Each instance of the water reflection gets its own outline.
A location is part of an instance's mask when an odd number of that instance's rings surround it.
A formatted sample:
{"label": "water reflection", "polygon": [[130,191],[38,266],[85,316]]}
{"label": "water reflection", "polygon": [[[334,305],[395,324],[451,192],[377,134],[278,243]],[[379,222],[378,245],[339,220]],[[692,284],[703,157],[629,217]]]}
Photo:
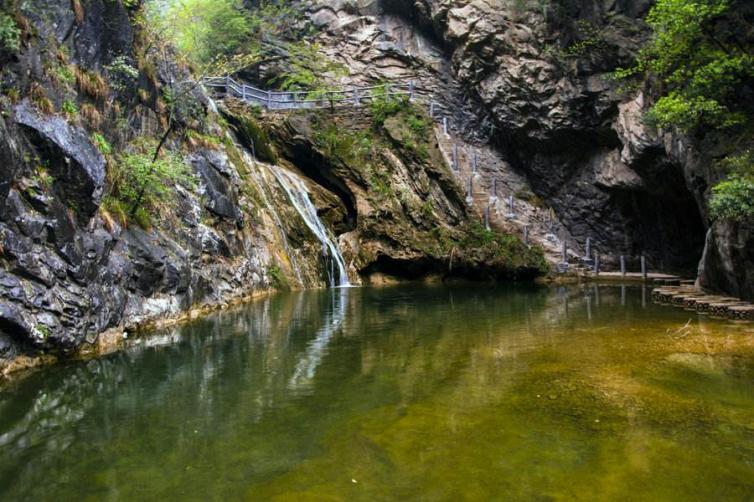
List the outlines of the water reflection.
{"label": "water reflection", "polygon": [[318,331],[314,339],[308,343],[306,352],[297,365],[294,373],[289,382],[289,388],[301,388],[310,383],[314,376],[316,370],[326,352],[329,342],[341,327],[346,317],[346,311],[348,296],[350,288],[338,288],[329,290],[332,301],[332,307],[328,311],[322,326]]}
{"label": "water reflection", "polygon": [[[550,493],[568,498],[570,487],[621,480],[630,474],[653,483],[649,495],[683,482],[688,500],[714,494],[699,488],[696,469],[706,468],[706,478],[733,485],[734,497],[752,488],[743,475],[752,458],[754,352],[746,327],[699,318],[695,314],[648,304],[642,288],[588,285],[553,289],[520,287],[345,289],[281,295],[152,336],[131,350],[99,360],[48,369],[0,391],[0,494],[4,500],[161,499],[189,499],[332,495],[353,499],[351,479],[372,479],[359,485],[362,498],[448,498],[455,488],[485,498],[501,495],[495,480],[510,479],[509,492],[524,498]],[[685,471],[658,465],[681,453],[691,467]]]}

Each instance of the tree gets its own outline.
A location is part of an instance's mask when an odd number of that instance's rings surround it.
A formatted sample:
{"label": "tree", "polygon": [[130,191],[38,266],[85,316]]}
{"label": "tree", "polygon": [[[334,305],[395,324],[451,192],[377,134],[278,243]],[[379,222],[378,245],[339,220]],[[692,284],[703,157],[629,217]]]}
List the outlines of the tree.
{"label": "tree", "polygon": [[170,3],[164,12],[157,10],[153,11],[151,17],[165,30],[179,52],[185,55],[193,64],[205,64],[221,56],[233,56],[247,48],[252,34],[252,20],[250,14],[244,8],[240,0],[179,0]]}
{"label": "tree", "polygon": [[634,66],[616,71],[617,78],[643,77],[657,100],[648,113],[648,120],[661,127],[674,128],[686,133],[724,132],[733,139],[718,166],[725,179],[712,189],[709,208],[712,219],[749,220],[754,218],[754,156],[747,146],[751,145],[754,121],[749,104],[741,102],[741,91],[754,84],[754,63],[749,36],[752,26],[746,19],[746,12],[752,13],[751,6],[742,0],[658,0],[647,16],[647,21],[653,32],[651,40],[640,52]]}
{"label": "tree", "polygon": [[736,94],[741,85],[754,76],[754,59],[730,24],[737,22],[732,13],[732,0],[659,0],[650,11],[646,20],[653,32],[652,38],[640,53],[634,66],[616,71],[618,78],[645,76],[659,97],[649,113],[648,118],[660,127],[676,127],[686,133],[703,126],[711,128],[723,128],[744,123],[748,118],[736,108]]}

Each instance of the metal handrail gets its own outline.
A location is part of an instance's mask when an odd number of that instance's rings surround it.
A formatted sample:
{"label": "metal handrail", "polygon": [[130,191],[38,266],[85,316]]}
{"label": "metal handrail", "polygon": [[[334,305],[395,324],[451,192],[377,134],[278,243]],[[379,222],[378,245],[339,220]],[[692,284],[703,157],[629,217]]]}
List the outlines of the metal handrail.
{"label": "metal handrail", "polygon": [[375,100],[376,96],[373,91],[380,89],[384,90],[389,96],[408,97],[410,101],[414,96],[422,94],[412,81],[407,84],[388,84],[358,87],[357,86],[319,93],[312,99],[312,91],[271,91],[240,83],[229,77],[204,77],[203,84],[207,87],[224,89],[226,93],[239,97],[243,100],[264,106],[269,109],[288,109],[321,108],[351,104],[355,107],[360,106],[363,101]]}

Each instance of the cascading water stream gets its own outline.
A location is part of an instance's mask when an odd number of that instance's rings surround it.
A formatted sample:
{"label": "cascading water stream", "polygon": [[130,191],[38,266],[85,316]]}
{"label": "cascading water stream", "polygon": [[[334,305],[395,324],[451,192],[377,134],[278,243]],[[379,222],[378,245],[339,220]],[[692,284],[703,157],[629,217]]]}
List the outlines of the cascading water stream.
{"label": "cascading water stream", "polygon": [[317,211],[310,199],[308,191],[303,181],[296,175],[273,166],[272,171],[277,179],[288,195],[292,203],[301,216],[308,227],[323,245],[323,250],[332,259],[332,265],[337,266],[338,278],[334,277],[335,269],[328,271],[331,286],[342,287],[347,287],[351,286],[346,269],[345,261],[338,247],[330,237],[324,225],[318,216]]}

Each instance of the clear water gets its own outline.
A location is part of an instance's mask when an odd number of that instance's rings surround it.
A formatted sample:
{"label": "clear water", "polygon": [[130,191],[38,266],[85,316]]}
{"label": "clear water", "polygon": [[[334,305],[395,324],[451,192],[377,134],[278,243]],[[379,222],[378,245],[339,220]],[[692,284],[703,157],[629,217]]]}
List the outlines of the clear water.
{"label": "clear water", "polygon": [[399,288],[378,290],[347,289],[280,295],[151,337],[140,347],[99,360],[46,369],[0,390],[0,500],[505,500],[748,501],[754,499],[754,326],[710,320],[685,311],[642,303],[642,289],[608,287],[576,289],[485,288]]}

